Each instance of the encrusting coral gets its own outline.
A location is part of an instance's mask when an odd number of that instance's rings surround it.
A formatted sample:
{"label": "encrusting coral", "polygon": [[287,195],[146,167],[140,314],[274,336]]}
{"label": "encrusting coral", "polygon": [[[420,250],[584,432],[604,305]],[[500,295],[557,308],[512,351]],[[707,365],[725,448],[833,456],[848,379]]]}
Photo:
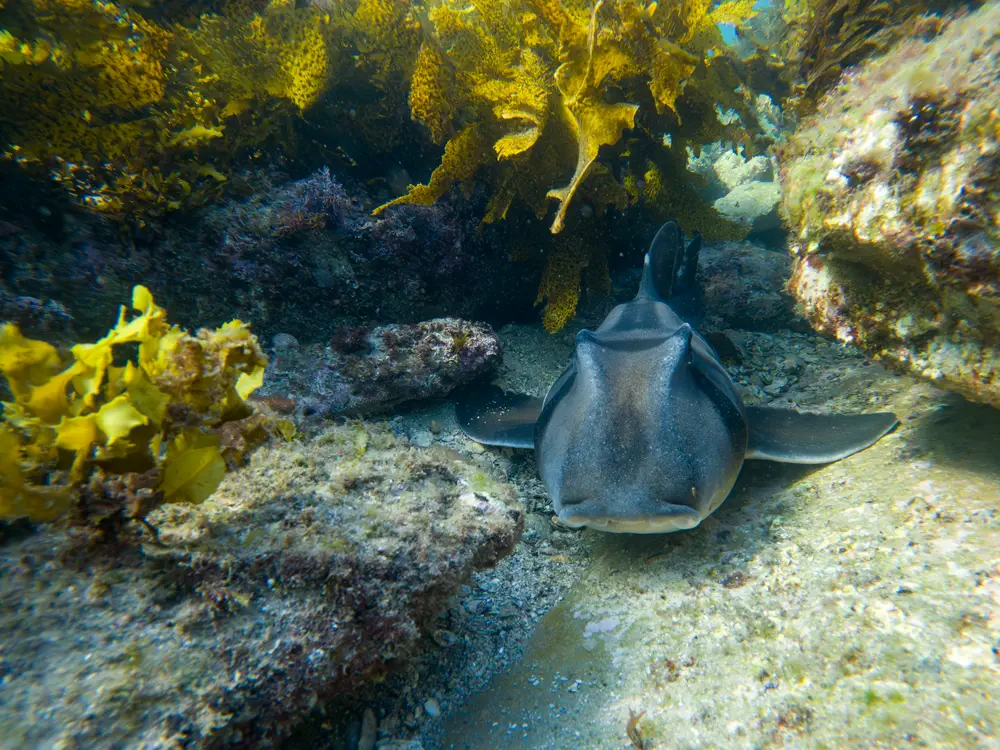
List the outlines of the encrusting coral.
{"label": "encrusting coral", "polygon": [[[244,399],[262,383],[266,360],[247,324],[236,319],[214,330],[201,329],[196,336],[166,322],[166,314],[144,286],[133,290],[131,319],[122,306],[117,324],[99,341],[74,345],[68,363],[53,345],[24,337],[16,325],[8,324],[0,332],[0,367],[14,400],[4,403],[0,432],[0,520],[27,516],[34,520],[53,520],[77,507],[86,522],[100,522],[108,514],[140,519],[161,503],[201,502],[216,489],[227,469],[218,427],[252,415]],[[118,499],[117,507],[104,508],[108,499]]]}

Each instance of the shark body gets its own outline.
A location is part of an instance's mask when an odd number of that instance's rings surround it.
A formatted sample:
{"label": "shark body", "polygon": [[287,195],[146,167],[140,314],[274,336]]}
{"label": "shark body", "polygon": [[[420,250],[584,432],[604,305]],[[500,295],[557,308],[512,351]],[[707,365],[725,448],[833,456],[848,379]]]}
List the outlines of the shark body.
{"label": "shark body", "polygon": [[538,470],[561,521],[571,527],[585,526],[609,532],[664,533],[693,528],[722,504],[730,492],[746,458],[812,464],[835,461],[871,446],[899,424],[894,414],[815,414],[786,409],[744,406],[741,393],[711,346],[667,304],[677,290],[693,283],[700,246],[700,234],[686,245],[679,227],[672,220],[661,227],[648,251],[638,294],[630,302],[616,306],[596,330],[583,329],[577,336],[573,358],[542,400],[490,386],[467,392],[457,404],[458,424],[468,436],[484,444],[534,449]]}

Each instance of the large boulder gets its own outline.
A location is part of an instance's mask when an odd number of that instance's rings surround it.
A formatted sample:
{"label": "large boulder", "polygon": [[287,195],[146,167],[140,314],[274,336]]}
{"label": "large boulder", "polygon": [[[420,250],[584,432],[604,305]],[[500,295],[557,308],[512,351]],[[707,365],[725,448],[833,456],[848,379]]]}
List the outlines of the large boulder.
{"label": "large boulder", "polygon": [[0,535],[0,747],[270,747],[316,704],[382,678],[388,665],[409,655],[446,601],[477,568],[492,565],[514,549],[523,527],[523,513],[512,486],[497,482],[450,450],[412,448],[386,428],[354,423],[333,427],[310,441],[260,448],[248,465],[228,475],[219,490],[200,506],[167,505],[147,517],[159,540],[141,545],[123,538],[117,547],[86,548],[83,541],[52,528]]}
{"label": "large boulder", "polygon": [[803,327],[802,321],[794,314],[793,301],[785,290],[791,268],[790,257],[786,254],[772,250],[761,244],[744,241],[706,244],[701,251],[697,276],[707,326],[714,329],[735,328],[757,331],[773,331],[785,328]]}
{"label": "large boulder", "polygon": [[814,327],[856,345],[885,362],[976,400],[1000,406],[1000,215],[1000,2],[989,2],[976,11],[948,20],[926,18],[918,35],[847,75],[789,140],[780,155],[784,218],[791,231],[795,263],[789,287]]}

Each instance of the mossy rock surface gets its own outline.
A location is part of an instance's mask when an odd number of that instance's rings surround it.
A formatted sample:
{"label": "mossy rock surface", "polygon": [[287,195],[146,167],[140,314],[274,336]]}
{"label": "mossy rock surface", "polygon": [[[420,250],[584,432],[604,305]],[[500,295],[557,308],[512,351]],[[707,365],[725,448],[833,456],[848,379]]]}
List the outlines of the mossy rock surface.
{"label": "mossy rock surface", "polygon": [[814,327],[860,347],[881,360],[978,401],[1000,406],[1000,365],[996,345],[1000,330],[1000,71],[1000,3],[990,2],[975,12],[941,24],[930,40],[910,38],[848,77],[822,101],[815,115],[803,121],[780,155],[784,218],[793,235],[792,252],[797,257],[789,287]]}
{"label": "mossy rock surface", "polygon": [[216,494],[199,506],[171,506],[149,515],[163,544],[87,553],[55,529],[9,539],[0,550],[0,632],[3,636],[4,691],[0,701],[1,747],[80,745],[174,747],[178,742],[201,746],[237,739],[256,747],[280,737],[318,702],[359,688],[384,674],[389,663],[411,654],[425,627],[474,569],[491,566],[514,549],[523,527],[523,514],[514,490],[448,449],[413,449],[386,427],[352,423],[331,428],[309,442],[265,447],[246,466],[230,474]]}

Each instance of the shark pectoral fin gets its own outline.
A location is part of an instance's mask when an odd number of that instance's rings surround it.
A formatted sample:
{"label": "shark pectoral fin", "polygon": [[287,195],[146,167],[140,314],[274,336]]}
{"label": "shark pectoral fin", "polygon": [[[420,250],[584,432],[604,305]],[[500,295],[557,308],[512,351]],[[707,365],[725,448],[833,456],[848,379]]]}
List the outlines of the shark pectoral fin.
{"label": "shark pectoral fin", "polygon": [[747,458],[789,463],[814,464],[837,461],[871,446],[900,424],[895,415],[890,413],[854,414],[815,414],[769,407],[746,407],[749,428]]}
{"label": "shark pectoral fin", "polygon": [[487,445],[530,449],[534,449],[534,428],[543,404],[541,399],[521,394],[505,392],[495,385],[472,387],[456,394],[456,414],[459,427],[471,439]]}

